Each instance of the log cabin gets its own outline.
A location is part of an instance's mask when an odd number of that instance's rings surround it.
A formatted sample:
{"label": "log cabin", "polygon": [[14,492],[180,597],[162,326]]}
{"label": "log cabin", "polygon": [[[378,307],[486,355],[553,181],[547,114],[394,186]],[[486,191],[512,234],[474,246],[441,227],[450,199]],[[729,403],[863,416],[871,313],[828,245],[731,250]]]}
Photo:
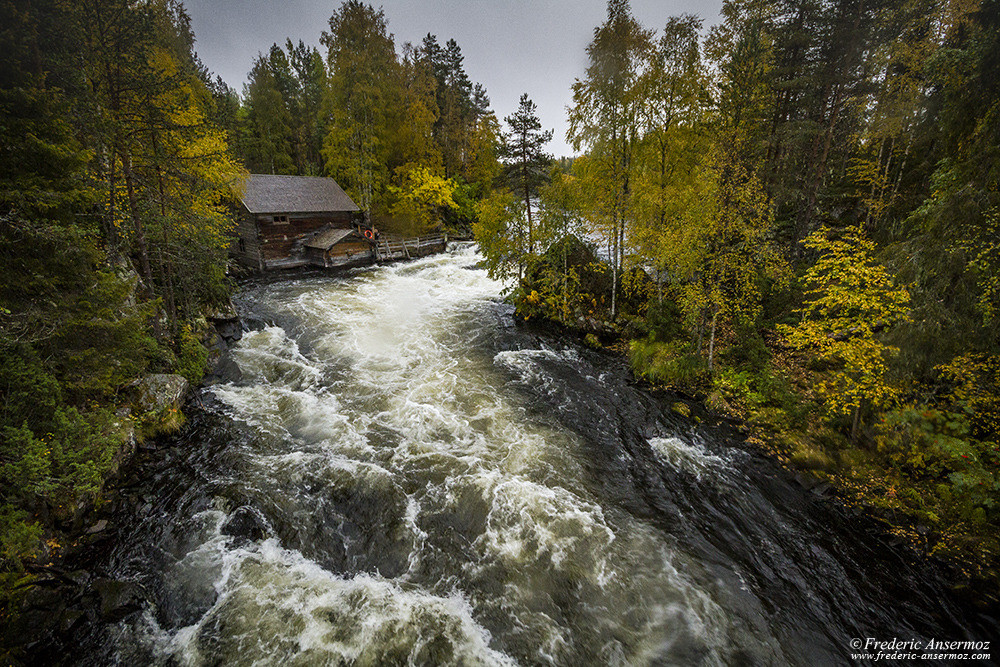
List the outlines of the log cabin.
{"label": "log cabin", "polygon": [[368,263],[374,260],[374,244],[364,233],[371,230],[364,220],[359,208],[332,178],[251,174],[242,192],[238,193],[236,241],[230,252],[240,264],[256,272],[315,265],[328,267]]}

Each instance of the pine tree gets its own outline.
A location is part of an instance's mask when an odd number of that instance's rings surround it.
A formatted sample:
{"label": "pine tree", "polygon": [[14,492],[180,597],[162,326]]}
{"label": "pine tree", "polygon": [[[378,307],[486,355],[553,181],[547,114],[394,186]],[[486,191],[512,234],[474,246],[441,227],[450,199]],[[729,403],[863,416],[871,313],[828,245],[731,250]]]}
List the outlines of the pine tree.
{"label": "pine tree", "polygon": [[537,195],[539,186],[546,181],[553,158],[542,150],[544,145],[550,141],[554,132],[550,130],[542,131],[540,120],[537,115],[537,108],[526,93],[521,95],[518,108],[515,113],[503,119],[509,128],[509,132],[503,136],[503,145],[502,154],[508,178],[512,188],[523,200],[526,215],[527,245],[527,252],[534,255],[535,249],[531,199]]}
{"label": "pine tree", "polygon": [[[280,83],[273,69],[273,59],[258,55],[244,90],[248,112],[249,138],[247,149],[248,165],[251,171],[258,173],[285,174],[293,173],[295,169],[292,153],[293,131],[291,125],[292,121]],[[284,87],[289,87],[286,79]]]}

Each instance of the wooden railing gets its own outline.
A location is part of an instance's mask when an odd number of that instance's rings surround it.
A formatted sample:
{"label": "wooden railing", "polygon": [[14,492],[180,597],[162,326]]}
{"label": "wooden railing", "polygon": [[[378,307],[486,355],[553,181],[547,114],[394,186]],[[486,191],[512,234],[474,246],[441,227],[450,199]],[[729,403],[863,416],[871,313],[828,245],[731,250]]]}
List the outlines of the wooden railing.
{"label": "wooden railing", "polygon": [[422,249],[441,245],[447,242],[447,236],[443,234],[406,238],[398,237],[393,238],[387,237],[380,238],[376,246],[379,257],[385,259],[406,257],[410,258],[412,254],[419,255]]}

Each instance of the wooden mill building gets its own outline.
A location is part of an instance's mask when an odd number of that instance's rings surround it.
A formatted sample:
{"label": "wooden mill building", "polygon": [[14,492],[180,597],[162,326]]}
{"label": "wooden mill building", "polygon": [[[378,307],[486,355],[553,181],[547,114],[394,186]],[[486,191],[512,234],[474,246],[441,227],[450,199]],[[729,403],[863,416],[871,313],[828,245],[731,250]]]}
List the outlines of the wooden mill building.
{"label": "wooden mill building", "polygon": [[323,266],[339,266],[371,263],[375,258],[374,242],[366,237],[365,231],[371,233],[358,207],[332,178],[253,174],[247,179],[245,188],[238,194],[237,237],[231,253],[239,263],[253,270],[263,271],[312,265]]}

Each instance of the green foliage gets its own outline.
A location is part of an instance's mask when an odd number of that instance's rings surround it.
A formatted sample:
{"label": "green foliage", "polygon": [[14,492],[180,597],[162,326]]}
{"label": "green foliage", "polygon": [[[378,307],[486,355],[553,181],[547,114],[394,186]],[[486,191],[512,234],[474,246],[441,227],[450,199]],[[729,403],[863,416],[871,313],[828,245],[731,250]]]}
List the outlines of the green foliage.
{"label": "green foliage", "polygon": [[689,344],[677,342],[658,342],[647,340],[633,340],[630,344],[630,362],[635,373],[651,382],[669,387],[697,392],[701,392],[709,388],[710,378],[705,361],[697,354],[692,354]]}
{"label": "green foliage", "polygon": [[755,374],[749,370],[740,370],[730,367],[725,367],[712,375],[712,387],[730,402],[738,402],[742,409],[752,414],[760,408],[768,398],[758,389]]}
{"label": "green foliage", "polygon": [[[0,504],[0,562],[5,566],[14,568],[15,572],[21,572],[21,560],[34,556],[42,536],[42,528],[36,523],[29,522],[27,514],[23,511],[16,509],[9,504]],[[0,572],[0,576],[7,577],[7,572]],[[4,606],[0,601],[0,610]],[[16,577],[11,579],[16,582]]]}
{"label": "green foliage", "polygon": [[592,229],[602,235],[607,243],[612,279],[609,284],[612,320],[617,316],[617,300],[618,276],[625,266],[627,228],[633,217],[632,186],[634,175],[633,162],[640,132],[640,122],[643,109],[643,90],[639,84],[646,53],[651,47],[652,33],[641,26],[632,15],[628,0],[609,0],[606,21],[595,29],[593,41],[587,47],[588,65],[584,76],[573,83],[573,105],[569,110],[569,127],[567,138],[576,151],[585,146],[589,154],[578,164],[589,185],[584,189],[586,206],[591,212]]}
{"label": "green foliage", "polygon": [[243,172],[230,155],[225,133],[212,119],[220,109],[237,124],[236,102],[227,87],[206,85],[207,75],[194,53],[190,21],[178,2],[129,3],[107,0],[84,4],[17,0],[0,8],[0,125],[5,137],[0,153],[0,360],[0,573],[5,585],[17,581],[22,560],[39,553],[40,540],[75,519],[78,510],[96,501],[133,424],[121,405],[127,386],[156,363],[169,372],[175,365],[193,381],[200,377],[207,353],[185,324],[211,305],[227,301],[231,288],[225,273],[231,221],[226,206]]}
{"label": "green foliage", "polygon": [[645,334],[653,342],[668,342],[681,338],[686,331],[682,312],[676,301],[668,296],[664,298],[662,294],[650,300],[646,315],[642,322],[644,329],[641,333]]}
{"label": "green foliage", "polygon": [[62,327],[44,347],[57,349],[59,354],[57,368],[66,391],[77,397],[96,397],[113,395],[117,389],[144,371],[155,345],[146,327],[151,315],[150,305],[130,306],[128,302],[135,286],[129,281],[123,281],[110,271],[97,271],[93,275],[94,282],[87,291],[79,296]]}
{"label": "green foliage", "polygon": [[511,130],[502,137],[501,153],[506,173],[512,191],[522,197],[527,217],[527,235],[528,253],[533,254],[535,250],[535,233],[532,221],[532,200],[537,194],[539,188],[548,178],[552,157],[544,152],[542,147],[552,139],[552,130],[542,131],[536,105],[532,102],[527,94],[522,94],[517,112],[503,119]]}
{"label": "green foliage", "polygon": [[[325,173],[334,177],[363,209],[394,217],[421,218],[427,204],[408,202],[408,176],[423,171],[456,188],[460,180],[471,185],[476,200],[487,196],[498,173],[499,127],[483,87],[472,83],[465,72],[460,46],[452,39],[442,48],[433,35],[427,35],[419,48],[406,43],[400,58],[384,12],[357,0],[347,0],[334,12],[320,40],[326,49],[327,74],[321,107],[307,110],[323,120]],[[440,214],[457,208],[443,203],[434,204]],[[417,228],[426,223],[416,220]]]}
{"label": "green foliage", "polygon": [[520,205],[520,200],[507,191],[497,191],[481,201],[478,207],[478,221],[471,226],[479,248],[484,256],[487,270],[491,278],[506,281],[521,276],[526,248]]}
{"label": "green foliage", "polygon": [[[699,44],[697,18],[672,17],[658,37],[634,21],[626,0],[613,0],[587,51],[588,68],[574,86],[568,139],[588,151],[542,193],[542,219],[573,221],[589,237],[600,237],[610,260],[610,309],[631,341],[630,355],[635,372],[651,380],[705,394],[712,406],[747,418],[784,460],[836,477],[863,502],[932,524],[941,531],[939,550],[988,571],[998,563],[995,465],[995,435],[1000,427],[999,331],[1000,253],[997,237],[1000,202],[1000,110],[995,93],[1000,71],[1000,2],[872,4],[817,3],[795,7],[763,1],[723,2],[721,23]],[[515,293],[519,313],[564,321],[553,297],[559,285],[556,268],[529,258],[527,278]]]}
{"label": "green foliage", "polygon": [[[91,407],[82,412],[61,403],[62,389],[54,373],[39,361],[30,349],[22,348],[4,353],[5,370],[1,379],[4,389],[5,407],[0,413],[0,458],[4,463],[0,476],[4,483],[4,499],[28,503],[36,498],[50,497],[68,502],[77,496],[97,493],[100,485],[100,475],[110,463],[110,455],[117,444],[116,431],[120,426],[107,409]],[[38,400],[32,411],[23,413],[15,411],[17,406]],[[41,388],[52,390],[55,400],[40,393]]]}
{"label": "green foliage", "polygon": [[543,255],[530,259],[521,282],[512,294],[517,316],[527,320],[537,318],[551,320],[568,326],[586,328],[594,326],[595,321],[603,321],[609,317],[605,296],[609,288],[608,265],[598,260],[594,250],[575,236],[567,236],[551,244]]}
{"label": "green foliage", "polygon": [[[295,168],[291,153],[293,136],[292,116],[286,105],[287,101],[279,84],[283,74],[290,75],[287,62],[282,53],[281,58],[259,56],[255,61],[244,89],[247,102],[247,137],[244,144],[248,164],[254,172],[285,174],[292,172]],[[284,65],[284,71],[272,68]]]}
{"label": "green foliage", "polygon": [[684,312],[687,328],[699,342],[697,353],[705,355],[709,370],[713,368],[717,342],[721,342],[719,334],[727,328],[755,326],[762,313],[765,286],[787,281],[787,266],[772,238],[772,215],[769,203],[758,179],[741,164],[736,153],[728,147],[717,150],[710,161],[699,169],[697,175],[675,192],[670,218],[647,228],[641,237],[646,247],[654,250],[650,260],[657,269],[657,299],[668,281],[671,295]]}
{"label": "green foliage", "polygon": [[190,324],[185,324],[181,329],[177,346],[178,350],[176,364],[174,372],[185,377],[194,387],[198,384],[204,375],[208,354],[208,350],[195,334]]}
{"label": "green foliage", "polygon": [[[28,521],[24,508],[37,508],[41,504],[48,504],[50,515],[63,520],[71,516],[79,500],[95,498],[102,486],[122,439],[123,422],[106,409],[94,408],[82,412],[76,408],[60,405],[30,421],[6,410],[1,414],[0,442],[0,486],[4,489],[0,496],[4,517],[0,539],[4,546],[5,559],[0,565],[0,569],[19,569],[18,558],[29,555],[35,551],[42,528]],[[8,386],[6,394],[15,400],[26,398],[17,387]]]}

